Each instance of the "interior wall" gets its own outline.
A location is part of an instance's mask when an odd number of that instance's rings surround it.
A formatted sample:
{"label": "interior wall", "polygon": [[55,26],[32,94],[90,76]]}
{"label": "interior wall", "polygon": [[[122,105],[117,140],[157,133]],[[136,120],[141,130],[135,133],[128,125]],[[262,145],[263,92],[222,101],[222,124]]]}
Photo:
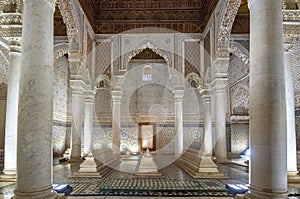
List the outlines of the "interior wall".
{"label": "interior wall", "polygon": [[5,132],[5,128],[6,114],[6,99],[0,99],[0,149],[4,149]]}
{"label": "interior wall", "polygon": [[6,114],[7,92],[7,84],[3,83],[1,83],[0,86],[0,149],[4,149],[5,133],[5,128]]}

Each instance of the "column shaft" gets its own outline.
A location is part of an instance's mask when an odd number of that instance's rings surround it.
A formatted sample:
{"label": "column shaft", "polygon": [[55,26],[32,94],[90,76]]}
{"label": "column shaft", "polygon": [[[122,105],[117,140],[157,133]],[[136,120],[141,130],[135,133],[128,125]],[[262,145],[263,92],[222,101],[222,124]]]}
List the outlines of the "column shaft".
{"label": "column shaft", "polygon": [[14,198],[18,199],[47,198],[51,199],[56,197],[56,193],[52,191],[52,140],[53,110],[53,22],[54,2],[46,0],[24,0],[23,9],[23,25],[21,55],[21,66],[19,96],[17,154],[17,184]]}
{"label": "column shaft", "polygon": [[175,140],[175,145],[174,154],[177,155],[181,154],[183,151],[183,110],[182,105],[184,93],[184,90],[174,90],[175,108],[175,129],[176,133]]}
{"label": "column shaft", "polygon": [[72,120],[72,124],[71,128],[72,132],[71,137],[71,145],[70,158],[70,162],[80,162],[81,160],[81,144],[82,124],[82,105],[84,101],[83,98],[82,91],[74,91],[73,89],[72,98],[72,116],[73,114]]}
{"label": "column shaft", "polygon": [[93,100],[92,98],[89,98],[85,99],[85,114],[84,131],[84,152],[87,154],[91,152],[92,152],[92,141],[93,123],[92,121],[93,117],[92,113],[93,109]]}
{"label": "column shaft", "polygon": [[120,155],[120,139],[121,121],[121,107],[122,91],[112,91],[112,132],[112,149],[114,154],[119,155]]}
{"label": "column shaft", "polygon": [[215,119],[216,138],[216,143],[214,149],[216,160],[216,161],[220,163],[229,161],[227,159],[227,155],[226,134],[226,96],[225,85],[221,85],[220,88],[216,88],[215,91]]}
{"label": "column shaft", "polygon": [[287,198],[287,140],[286,113],[285,73],[283,53],[283,43],[282,4],[280,0],[268,1],[270,0],[249,0],[250,16],[250,30],[251,34],[250,39],[250,95],[250,148],[251,152],[250,167],[250,192],[246,196],[249,198]]}
{"label": "column shaft", "polygon": [[9,52],[9,65],[10,63],[9,71],[8,80],[7,103],[6,115],[5,136],[5,151],[4,168],[3,172],[7,175],[16,175],[16,162],[17,156],[16,158],[17,150],[17,135],[18,113],[19,87],[20,76],[21,58],[21,54],[18,52]]}
{"label": "column shaft", "polygon": [[286,94],[286,98],[287,102],[286,102],[287,128],[287,169],[290,174],[295,174],[298,172],[297,169],[297,158],[296,139],[295,118],[295,110],[294,97],[293,76],[291,72],[291,56],[292,56],[291,52],[287,51],[286,50],[284,54],[285,68],[285,72]]}
{"label": "column shaft", "polygon": [[212,156],[212,126],[211,109],[211,101],[210,96],[204,96],[203,99],[204,117],[204,136],[203,145],[204,143],[203,156],[213,157]]}

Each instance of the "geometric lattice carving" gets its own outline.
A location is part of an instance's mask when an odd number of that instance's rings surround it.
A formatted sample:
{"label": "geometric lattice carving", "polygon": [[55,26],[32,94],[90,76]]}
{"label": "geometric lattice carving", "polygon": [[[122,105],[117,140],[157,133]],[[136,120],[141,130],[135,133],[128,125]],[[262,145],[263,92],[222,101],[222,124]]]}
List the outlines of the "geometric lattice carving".
{"label": "geometric lattice carving", "polygon": [[107,40],[105,40],[105,41],[97,43],[96,44],[96,55],[95,59],[96,69],[96,73],[95,75],[97,76],[106,72],[110,74],[105,74],[110,77],[111,59],[111,41]]}
{"label": "geometric lattice carving", "polygon": [[8,68],[9,64],[8,59],[8,50],[7,50],[3,48],[0,51],[0,83],[6,83],[8,82],[7,77],[8,79]]}
{"label": "geometric lattice carving", "polygon": [[232,106],[232,111],[234,115],[248,115],[249,111],[249,93],[248,89],[247,89],[243,87],[240,87],[236,89],[233,95]]}
{"label": "geometric lattice carving", "polygon": [[7,98],[7,84],[3,83],[0,83],[0,100],[6,100]]}
{"label": "geometric lattice carving", "polygon": [[249,69],[247,65],[239,58],[234,55],[231,55],[230,58],[229,67],[228,71],[229,70],[228,74],[229,78],[228,79],[228,83],[229,85],[233,85],[234,84],[247,75],[248,75],[248,69]]}
{"label": "geometric lattice carving", "polygon": [[54,120],[59,121],[65,122],[67,119],[67,113],[68,109],[67,105],[68,99],[68,66],[68,61],[66,57],[63,56],[57,60],[54,64],[54,71],[53,69],[54,74],[54,78],[53,83],[54,83],[53,96],[54,97],[53,102],[53,116]]}
{"label": "geometric lattice carving", "polygon": [[190,73],[193,73],[191,72],[198,74],[200,77],[200,42],[198,41],[186,41],[184,42],[185,52],[185,56],[184,54],[185,62],[185,76]]}

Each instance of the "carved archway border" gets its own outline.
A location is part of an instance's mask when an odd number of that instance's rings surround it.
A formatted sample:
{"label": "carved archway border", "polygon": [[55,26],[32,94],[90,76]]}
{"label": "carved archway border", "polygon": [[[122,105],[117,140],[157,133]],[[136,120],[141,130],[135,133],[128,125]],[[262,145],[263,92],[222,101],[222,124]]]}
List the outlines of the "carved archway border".
{"label": "carved archway border", "polygon": [[230,35],[235,18],[241,3],[241,0],[225,0],[222,8],[221,11],[219,19],[219,24],[217,32],[216,56],[219,58],[225,58],[229,56]]}
{"label": "carved archway border", "polygon": [[231,42],[230,45],[230,52],[237,57],[242,61],[244,62],[247,68],[248,72],[249,72],[250,67],[250,63],[249,52],[247,49],[240,44],[236,42]]}
{"label": "carved archway border", "polygon": [[0,83],[6,83],[7,85],[8,81],[8,72],[9,62],[6,55],[5,55],[3,51],[0,50]]}
{"label": "carved archway border", "polygon": [[54,47],[53,52],[54,62],[55,62],[61,57],[68,53],[69,45],[66,43],[59,43],[61,44],[56,44]]}
{"label": "carved archway border", "polygon": [[170,56],[166,54],[167,53],[156,46],[151,42],[147,40],[148,41],[142,41],[143,43],[139,44],[137,48],[133,48],[134,50],[129,51],[129,53],[125,55],[124,61],[125,65],[125,71],[128,67],[128,65],[131,59],[141,52],[145,49],[148,48],[160,56],[163,57],[166,62],[168,67],[171,67],[171,61]]}
{"label": "carved archway border", "polygon": [[60,11],[63,18],[64,23],[66,24],[67,30],[67,35],[70,42],[71,39],[75,39],[78,43],[79,42],[80,28],[79,14],[77,12],[75,8],[74,1],[70,0],[57,0],[58,7]]}

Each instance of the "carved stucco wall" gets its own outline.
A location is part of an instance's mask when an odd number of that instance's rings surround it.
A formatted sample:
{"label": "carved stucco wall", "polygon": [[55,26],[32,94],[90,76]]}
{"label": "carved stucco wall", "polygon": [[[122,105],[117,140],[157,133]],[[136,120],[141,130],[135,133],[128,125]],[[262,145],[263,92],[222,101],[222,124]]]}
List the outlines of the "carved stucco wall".
{"label": "carved stucco wall", "polygon": [[7,90],[7,84],[4,83],[0,83],[0,149],[4,149],[4,142],[5,130],[6,112],[6,108]]}
{"label": "carved stucco wall", "polygon": [[68,82],[69,76],[68,61],[66,57],[62,56],[62,57],[58,59],[58,61],[54,63],[54,76],[53,84],[54,82],[53,97],[54,95],[53,104],[53,119],[57,121],[66,122],[67,118],[68,106],[67,107],[68,102],[68,98],[69,80]]}
{"label": "carved stucco wall", "polygon": [[0,83],[7,83],[8,73],[8,64],[9,66],[8,57],[8,50],[2,47],[0,49]]}
{"label": "carved stucco wall", "polygon": [[54,62],[53,79],[54,88],[53,89],[53,128],[52,135],[53,155],[56,157],[62,156],[64,152],[70,145],[71,125],[68,120],[68,115],[71,110],[71,92],[69,86],[69,66],[67,58],[64,56],[62,56]]}

